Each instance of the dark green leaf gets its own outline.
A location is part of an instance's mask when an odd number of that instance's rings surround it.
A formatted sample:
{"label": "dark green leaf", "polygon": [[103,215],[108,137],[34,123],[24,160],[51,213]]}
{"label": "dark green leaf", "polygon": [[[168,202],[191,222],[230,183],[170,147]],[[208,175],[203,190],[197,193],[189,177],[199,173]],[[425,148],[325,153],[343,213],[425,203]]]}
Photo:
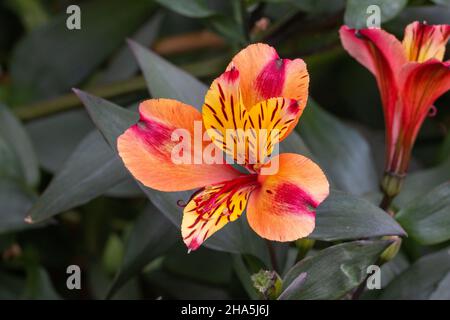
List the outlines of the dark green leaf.
{"label": "dark green leaf", "polygon": [[178,231],[157,209],[152,206],[148,206],[142,213],[136,221],[127,241],[125,247],[125,255],[120,270],[116,276],[112,285],[108,292],[108,297],[112,297],[128,280],[135,276],[148,264],[153,260],[164,253],[175,243],[178,238]]}
{"label": "dark green leaf", "polygon": [[287,274],[283,282],[283,287],[287,288],[300,274],[305,273],[307,274],[306,280],[297,292],[291,294],[289,299],[338,299],[344,296],[348,292],[359,285],[365,278],[367,274],[367,267],[375,263],[379,256],[390,243],[387,241],[376,240],[374,241],[358,241],[345,243],[330,247],[319,252],[312,256],[306,258],[295,265]]}
{"label": "dark green leaf", "polygon": [[255,300],[259,297],[251,279],[251,274],[248,269],[244,262],[244,261],[241,255],[234,255],[232,256],[233,260],[233,268],[242,285],[250,298],[250,299]]}
{"label": "dark green leaf", "polygon": [[[128,45],[124,44],[123,48],[113,57],[107,68],[103,72],[100,78],[96,83],[109,83],[114,81],[125,80],[134,75],[139,69],[138,63],[134,61],[133,55]],[[135,41],[144,45],[152,44],[156,38],[159,32],[161,23],[163,18],[163,14],[156,14],[151,18],[130,38]]]}
{"label": "dark green leaf", "polygon": [[30,216],[33,221],[40,221],[67,210],[86,203],[120,183],[126,180],[129,175],[118,157],[111,149],[103,139],[98,131],[92,131],[79,145],[74,151],[62,168],[56,175],[30,211]]}
{"label": "dark green leaf", "polygon": [[407,206],[418,197],[426,193],[430,190],[443,183],[450,179],[450,157],[445,162],[436,167],[416,172],[409,174],[406,178],[400,194],[395,198],[394,203],[398,207],[402,208]]}
{"label": "dark green leaf", "polygon": [[356,239],[378,237],[388,235],[397,235],[404,236],[405,233],[399,224],[389,215],[384,211],[364,199],[338,191],[332,190],[330,196],[319,206],[316,216],[316,228],[310,237],[314,239],[329,241]]}
{"label": "dark green leaf", "polygon": [[347,0],[347,4],[344,19],[345,24],[352,28],[360,29],[367,28],[367,22],[370,16],[375,13],[371,11],[367,12],[369,6],[374,5],[378,6],[380,10],[380,22],[382,23],[390,20],[400,13],[407,3],[407,0]]}
{"label": "dark green leaf", "polygon": [[300,273],[284,290],[280,295],[277,300],[293,300],[296,294],[296,293],[300,291],[302,286],[305,282],[307,277],[307,273],[305,271],[304,273]]}
{"label": "dark green leaf", "polygon": [[449,158],[450,158],[450,131],[446,136],[439,150],[438,155],[438,161],[443,162]]}
{"label": "dark green leaf", "polygon": [[207,7],[205,0],[192,0],[188,1],[170,0],[155,0],[160,4],[165,7],[176,12],[181,15],[183,15],[192,18],[204,18],[209,17],[215,14],[215,12]]}
{"label": "dark green leaf", "polygon": [[299,131],[301,136],[319,164],[325,172],[331,181],[331,185],[336,188],[354,194],[363,194],[371,191],[378,190],[378,179],[375,170],[370,148],[367,142],[355,129],[351,128],[340,121],[335,117],[325,111],[309,97],[309,102],[299,122]]}
{"label": "dark green leaf", "polygon": [[196,251],[188,253],[185,245],[180,241],[179,245],[175,246],[165,257],[163,263],[164,269],[176,275],[203,283],[220,286],[226,286],[230,283],[232,274],[232,266],[230,256],[230,254],[206,248],[202,248]]}
{"label": "dark green leaf", "polygon": [[450,290],[449,276],[450,272],[450,248],[445,249],[425,256],[421,258],[392,281],[382,292],[381,299],[398,299],[407,300],[412,299],[416,300],[431,299],[448,299]]}
{"label": "dark green leaf", "polygon": [[396,218],[406,230],[409,236],[421,244],[426,245],[441,243],[450,239],[450,182],[447,182],[437,187],[414,201],[397,213]]}
{"label": "dark green leaf", "polygon": [[72,110],[70,111],[35,120],[27,123],[26,128],[37,154],[39,162],[44,169],[52,173],[59,171],[65,162],[77,146],[82,140],[94,127],[88,116],[84,110]]}
{"label": "dark green leaf", "polygon": [[450,0],[430,0],[433,2],[439,5],[450,6]]}
{"label": "dark green leaf", "polygon": [[20,173],[28,185],[33,186],[37,184],[39,180],[39,165],[33,147],[25,130],[21,124],[9,110],[7,107],[0,103],[0,137],[9,147],[14,153],[15,158],[17,162],[13,165],[18,165],[20,168]]}
{"label": "dark green leaf", "polygon": [[326,0],[287,0],[295,6],[304,11],[317,14],[338,12],[344,8],[345,4],[345,0],[336,0],[332,1]]}
{"label": "dark green leaf", "polygon": [[39,266],[28,266],[27,283],[25,290],[24,297],[20,297],[25,299],[46,300],[59,300],[60,298],[59,294],[55,290],[52,283],[50,278],[46,270]]}
{"label": "dark green leaf", "polygon": [[423,6],[411,6],[404,9],[393,21],[389,22],[389,29],[399,34],[403,34],[406,25],[415,21],[425,21],[429,24],[447,24],[450,19],[450,10],[441,6],[435,6],[425,5]]}
{"label": "dark green leaf", "polygon": [[31,226],[24,221],[28,211],[36,197],[32,192],[27,189],[17,181],[2,178],[0,181],[0,233],[8,232],[27,228]]}
{"label": "dark green leaf", "polygon": [[123,1],[117,0],[100,0],[79,4],[81,11],[81,30],[69,30],[66,26],[66,20],[69,16],[64,12],[57,16],[47,24],[30,32],[17,46],[14,51],[11,64],[11,72],[14,88],[27,91],[27,97],[44,98],[59,93],[64,92],[84,79],[122,43],[124,38],[136,29],[145,19],[154,5],[152,1],[131,0],[127,2],[125,11],[123,7]]}
{"label": "dark green leaf", "polygon": [[140,66],[147,83],[148,88],[153,98],[169,98],[176,99],[200,109],[203,104],[205,95],[208,88],[196,78],[183,71],[146,48],[135,42],[129,41],[132,50]]}
{"label": "dark green leaf", "polygon": [[165,299],[198,300],[228,300],[231,298],[228,292],[224,288],[200,283],[180,277],[175,276],[167,272],[158,270],[156,271],[145,274],[146,281],[152,288],[156,288],[162,290],[161,298]]}

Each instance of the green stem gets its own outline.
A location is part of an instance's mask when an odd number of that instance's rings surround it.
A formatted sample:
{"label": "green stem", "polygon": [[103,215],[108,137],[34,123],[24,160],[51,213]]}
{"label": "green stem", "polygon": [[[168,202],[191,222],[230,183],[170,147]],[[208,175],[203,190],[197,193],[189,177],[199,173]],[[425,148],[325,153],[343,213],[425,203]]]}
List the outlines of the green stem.
{"label": "green stem", "polygon": [[[81,106],[81,102],[76,95],[71,93],[71,94],[62,95],[56,98],[18,107],[13,109],[17,117],[22,120],[26,121],[52,114],[72,109]],[[116,82],[111,84],[94,87],[86,89],[92,94],[106,99],[146,89],[146,84],[144,78],[141,76],[124,81]]]}
{"label": "green stem", "polygon": [[278,271],[278,266],[275,249],[274,248],[272,244],[269,240],[266,240],[266,244],[268,249],[271,262],[273,270],[276,271]]}
{"label": "green stem", "polygon": [[[13,109],[17,117],[23,121],[27,121],[41,117],[77,108],[81,106],[81,102],[75,94],[70,93],[55,98],[26,105],[17,107]],[[94,86],[86,89],[90,94],[107,99],[117,97],[136,92],[142,91],[147,89],[147,85],[143,76],[139,76],[124,81],[120,81],[104,85]],[[226,62],[229,58],[227,54],[198,62],[187,64],[180,67],[182,69],[196,77],[208,77],[212,75],[217,74],[226,66]]]}

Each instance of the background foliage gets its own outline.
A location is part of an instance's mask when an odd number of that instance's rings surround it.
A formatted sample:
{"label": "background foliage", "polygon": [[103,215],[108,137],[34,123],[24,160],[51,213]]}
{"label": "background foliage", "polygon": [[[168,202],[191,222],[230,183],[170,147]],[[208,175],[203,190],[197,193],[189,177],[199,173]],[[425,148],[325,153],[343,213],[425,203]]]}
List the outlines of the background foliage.
{"label": "background foliage", "polygon": [[[438,114],[426,121],[414,151],[414,160],[403,190],[395,203],[397,214],[395,220],[376,206],[381,197],[378,188],[383,166],[384,149],[381,105],[375,82],[371,75],[343,51],[336,31],[344,23],[354,27],[364,27],[367,5],[377,4],[381,7],[383,27],[401,37],[405,24],[417,20],[426,20],[430,23],[448,23],[450,18],[449,0],[346,0],[248,0],[244,1],[108,0],[73,1],[57,0],[5,0],[0,6],[0,298],[64,299],[141,298],[262,298],[253,285],[251,276],[261,270],[276,270],[282,279],[281,299],[346,299],[365,277],[367,266],[375,263],[390,243],[385,236],[405,236],[399,255],[382,267],[382,290],[366,292],[362,298],[401,299],[450,299],[450,115],[448,94],[437,102]],[[136,103],[150,97],[175,98],[200,108],[208,84],[223,71],[233,54],[249,43],[259,41],[274,45],[282,57],[301,57],[307,62],[311,80],[310,101],[296,131],[281,145],[282,150],[305,154],[322,165],[332,185],[332,194],[317,212],[317,226],[309,241],[276,245],[276,264],[271,262],[266,244],[249,227],[244,218],[230,224],[205,243],[205,247],[188,255],[179,231],[181,212],[176,200],[188,198],[189,193],[160,193],[139,185],[131,178],[116,155],[115,140],[137,118]],[[82,8],[82,30],[66,29],[66,7],[74,2]],[[82,290],[66,289],[66,267],[74,263],[82,268]],[[28,224],[23,220],[27,217],[36,223]]]}

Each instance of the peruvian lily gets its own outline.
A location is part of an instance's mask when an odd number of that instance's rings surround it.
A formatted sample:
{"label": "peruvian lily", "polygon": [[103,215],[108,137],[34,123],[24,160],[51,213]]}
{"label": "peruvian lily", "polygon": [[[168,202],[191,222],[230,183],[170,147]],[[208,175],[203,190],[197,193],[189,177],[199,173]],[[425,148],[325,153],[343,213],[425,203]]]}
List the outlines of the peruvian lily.
{"label": "peruvian lily", "polygon": [[340,35],[343,46],[348,52],[352,56],[369,70],[376,78],[382,101],[385,121],[386,135],[385,174],[382,184],[383,191],[388,198],[394,197],[400,190],[402,181],[407,172],[413,146],[421,126],[433,106],[435,100],[450,89],[450,60],[443,62],[445,49],[450,33],[450,25],[428,25],[424,23],[414,22],[406,27],[402,43],[392,35],[380,29],[368,29],[356,30],[343,26],[340,30]]}
{"label": "peruvian lily", "polygon": [[[228,223],[238,219],[247,207],[247,219],[252,229],[263,238],[279,241],[292,241],[310,234],[315,226],[315,209],[329,194],[329,184],[322,170],[309,159],[297,154],[271,155],[275,147],[269,139],[263,145],[264,152],[257,151],[254,135],[263,130],[275,131],[279,142],[283,140],[295,126],[307,102],[309,77],[304,60],[280,59],[274,48],[263,44],[255,44],[248,47],[237,54],[222,75],[214,81],[206,95],[201,113],[193,107],[177,101],[168,99],[154,99],[145,101],[139,106],[140,120],[118,138],[119,153],[124,163],[133,176],[147,187],[167,192],[197,189],[184,208],[181,229],[183,239],[189,250],[195,250],[208,238]],[[211,138],[210,143],[221,155],[227,154],[236,160],[241,159],[242,171],[227,163],[205,163],[195,150],[197,141],[189,141],[182,150],[190,156],[192,163],[173,161],[172,152],[180,142],[172,133],[182,129],[195,136],[196,123],[200,122],[200,129]],[[245,136],[238,134],[232,139],[246,141],[243,148],[237,148],[226,137],[228,129],[240,131],[250,130],[251,134]],[[278,165],[278,170],[264,175],[264,169],[272,166],[275,161]],[[212,152],[203,140],[200,144],[203,154]]]}

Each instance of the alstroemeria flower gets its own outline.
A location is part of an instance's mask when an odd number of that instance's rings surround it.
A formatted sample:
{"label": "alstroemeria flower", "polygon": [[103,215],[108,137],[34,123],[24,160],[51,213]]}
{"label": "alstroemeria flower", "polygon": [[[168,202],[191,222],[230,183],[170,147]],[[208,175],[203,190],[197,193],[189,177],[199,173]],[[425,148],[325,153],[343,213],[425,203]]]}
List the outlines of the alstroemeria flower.
{"label": "alstroemeria flower", "polygon": [[420,128],[436,99],[450,89],[450,60],[443,62],[444,52],[450,33],[450,25],[428,25],[424,23],[414,22],[406,27],[403,42],[399,41],[392,35],[380,29],[368,29],[356,30],[343,26],[340,30],[340,35],[343,46],[355,59],[371,71],[376,78],[381,96],[384,112],[386,131],[386,151],[385,170],[386,174],[383,184],[386,193],[390,196],[395,196],[399,191],[401,181],[407,171],[413,146]]}
{"label": "alstroemeria flower", "polygon": [[[226,130],[252,129],[255,134],[264,129],[278,131],[278,141],[283,140],[295,126],[306,104],[309,78],[304,62],[300,59],[291,60],[281,59],[272,47],[262,44],[255,44],[248,47],[235,56],[225,72],[213,82],[206,95],[201,114],[193,107],[177,101],[167,99],[147,100],[140,105],[140,120],[117,139],[119,153],[129,171],[145,186],[162,191],[180,191],[198,189],[184,208],[181,230],[184,241],[190,250],[195,250],[209,237],[228,223],[238,219],[246,208],[248,221],[253,230],[262,237],[278,241],[291,241],[309,235],[315,227],[315,210],[329,193],[328,181],[320,168],[310,160],[298,154],[281,154],[270,157],[274,147],[269,143],[264,145],[265,151],[262,158],[256,154],[251,136],[247,136],[245,148],[235,148],[227,143]],[[183,151],[192,155],[193,163],[174,164],[170,153],[178,142],[170,138],[173,131],[182,128],[194,135],[194,121],[203,121],[202,130],[209,134],[213,142],[212,146],[220,153],[224,152],[235,158],[243,159],[243,167],[247,169],[246,174],[225,163],[203,163],[195,153],[195,141],[191,141]],[[275,160],[279,165],[277,173],[267,175],[261,174],[262,170],[270,165]],[[201,146],[205,153],[208,146],[204,141]]]}

